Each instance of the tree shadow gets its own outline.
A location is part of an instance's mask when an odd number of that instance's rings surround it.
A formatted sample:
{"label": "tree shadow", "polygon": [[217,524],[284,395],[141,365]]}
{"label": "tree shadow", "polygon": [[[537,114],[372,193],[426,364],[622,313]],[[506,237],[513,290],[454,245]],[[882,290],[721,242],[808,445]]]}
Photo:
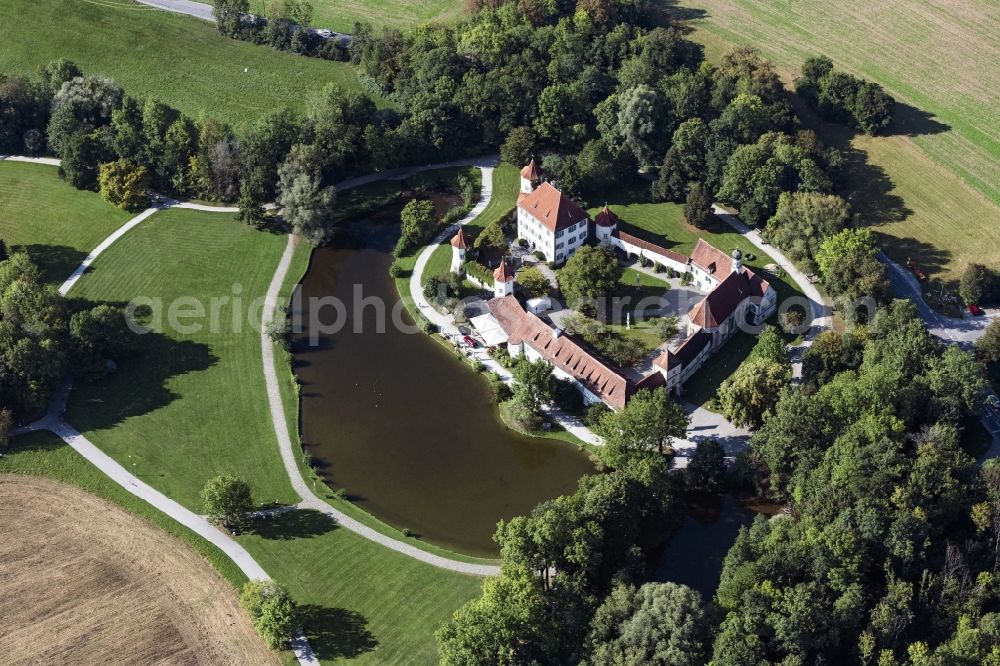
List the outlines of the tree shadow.
{"label": "tree shadow", "polygon": [[324,660],[355,658],[372,651],[379,645],[378,641],[368,628],[368,621],[364,616],[356,611],[342,608],[331,608],[310,604],[299,606],[299,615],[307,638],[317,658]]}
{"label": "tree shadow", "polygon": [[951,252],[917,240],[909,237],[903,238],[878,234],[878,244],[885,249],[890,258],[898,263],[903,264],[911,259],[916,262],[919,267],[923,272],[931,275],[943,271],[950,265],[952,258]]}
{"label": "tree shadow", "polygon": [[337,521],[325,513],[314,510],[294,510],[275,515],[268,518],[257,519],[253,527],[254,533],[266,539],[277,540],[288,540],[302,538],[310,538],[327,533],[337,528]]}
{"label": "tree shadow", "polygon": [[952,130],[951,126],[935,118],[932,114],[897,100],[892,121],[883,135],[888,136],[898,135],[911,137],[943,133]]}
{"label": "tree shadow", "polygon": [[844,125],[824,121],[797,95],[791,93],[790,98],[794,111],[801,121],[803,128],[814,131],[826,146],[839,150],[844,158],[842,173],[843,186],[838,193],[850,202],[854,212],[858,214],[860,223],[865,226],[875,226],[903,221],[914,212],[907,207],[901,197],[893,193],[896,185],[882,167],[871,163],[866,151],[856,147],[853,142],[858,133]]}
{"label": "tree shadow", "polygon": [[[116,369],[109,375],[93,382],[78,381],[70,395],[67,410],[70,421],[82,430],[95,430],[112,428],[130,417],[144,415],[166,406],[181,396],[167,387],[169,379],[190,373],[204,371],[218,363],[219,359],[207,344],[188,340],[177,340],[157,331],[149,330],[137,336],[137,348],[118,360]],[[83,299],[73,299],[70,303],[71,310],[76,311],[97,304]],[[110,303],[123,308],[124,303]]]}
{"label": "tree shadow", "polygon": [[43,283],[61,284],[76,269],[88,254],[72,247],[62,245],[38,244],[24,245],[12,246],[11,251],[26,251],[32,261],[40,269]]}
{"label": "tree shadow", "polygon": [[690,21],[705,18],[710,15],[706,9],[680,6],[679,0],[652,0],[649,4],[647,12],[651,25],[655,27],[665,27],[672,26],[677,27],[686,33],[693,32],[693,28],[686,23]]}

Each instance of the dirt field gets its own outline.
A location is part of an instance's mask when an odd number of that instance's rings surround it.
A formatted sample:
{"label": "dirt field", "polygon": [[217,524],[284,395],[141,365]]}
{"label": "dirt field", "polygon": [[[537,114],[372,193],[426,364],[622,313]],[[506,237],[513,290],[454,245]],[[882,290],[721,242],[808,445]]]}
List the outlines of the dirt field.
{"label": "dirt field", "polygon": [[0,664],[274,664],[277,657],[264,646],[239,607],[234,590],[194,551],[146,522],[105,501],[72,486],[37,477],[0,474],[0,625]]}

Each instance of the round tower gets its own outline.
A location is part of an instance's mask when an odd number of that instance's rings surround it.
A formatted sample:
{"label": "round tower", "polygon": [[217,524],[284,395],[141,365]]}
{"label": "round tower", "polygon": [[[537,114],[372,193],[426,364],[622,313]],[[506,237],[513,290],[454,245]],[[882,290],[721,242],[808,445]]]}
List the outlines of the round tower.
{"label": "round tower", "polygon": [[609,208],[606,203],[604,207],[595,219],[595,232],[596,238],[599,243],[606,243],[610,239],[617,227],[618,221],[617,217]]}
{"label": "round tower", "polygon": [[733,251],[732,256],[732,268],[733,272],[740,273],[742,270],[742,252],[738,248]]}
{"label": "round tower", "polygon": [[451,272],[458,274],[462,273],[463,267],[466,257],[467,245],[463,230],[460,226],[458,231],[451,241],[452,251]]}
{"label": "round tower", "polygon": [[500,298],[513,294],[514,290],[514,285],[515,271],[509,266],[505,260],[501,260],[499,267],[494,272],[494,293],[495,297]]}
{"label": "round tower", "polygon": [[523,168],[520,173],[520,191],[521,195],[531,194],[534,190],[541,182],[541,172],[535,160],[532,158],[528,165]]}

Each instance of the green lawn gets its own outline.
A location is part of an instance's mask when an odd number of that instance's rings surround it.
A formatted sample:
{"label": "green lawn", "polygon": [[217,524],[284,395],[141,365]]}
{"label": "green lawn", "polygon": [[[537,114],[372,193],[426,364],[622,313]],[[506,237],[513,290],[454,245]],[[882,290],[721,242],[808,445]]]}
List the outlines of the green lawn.
{"label": "green lawn", "polygon": [[195,118],[205,113],[238,127],[246,126],[265,113],[286,106],[302,110],[310,97],[332,82],[346,89],[362,90],[353,69],[349,64],[302,57],[220,36],[214,26],[198,19],[160,11],[125,0],[98,2],[54,0],[0,0],[0,37],[0,73],[17,72],[33,75],[37,67],[62,56],[74,61],[87,73],[111,76],[134,97],[155,96]]}
{"label": "green lawn", "polygon": [[[671,203],[635,203],[632,195],[624,191],[618,198],[610,197],[608,203],[614,213],[620,217],[622,230],[683,254],[690,254],[699,237],[728,254],[737,247],[746,256],[751,253],[755,258],[751,260],[745,259],[744,264],[762,274],[777,290],[780,299],[802,294],[790,278],[772,275],[763,270],[763,266],[775,262],[772,258],[754,246],[740,234],[721,221],[713,221],[711,228],[700,230],[686,223],[683,216],[683,205]],[[592,217],[596,215],[600,208],[594,208],[589,211]],[[645,275],[651,282],[656,279]]]}
{"label": "green lawn", "polygon": [[899,262],[913,256],[930,273],[947,281],[956,279],[970,261],[1000,266],[1000,236],[994,228],[1000,213],[1000,94],[996,85],[997,33],[1000,28],[992,3],[987,0],[943,4],[925,0],[890,0],[861,8],[845,8],[843,4],[804,0],[791,4],[774,0],[686,0],[684,8],[707,13],[693,22],[695,40],[704,43],[709,60],[716,60],[734,45],[753,44],[775,63],[789,85],[806,57],[822,53],[832,58],[836,67],[879,82],[901,102],[890,136],[870,137],[817,121],[800,110],[800,115],[829,143],[846,151],[848,158],[847,193],[864,220],[881,232],[887,252]]}
{"label": "green lawn", "polygon": [[451,267],[452,249],[450,243],[445,243],[436,247],[432,252],[421,278],[421,286],[425,285],[432,276],[439,276],[449,272]]}
{"label": "green lawn", "polygon": [[312,512],[297,512],[277,518],[258,534],[244,536],[239,539],[269,573],[287,585],[292,595],[303,608],[305,631],[319,658],[326,663],[350,657],[359,664],[437,664],[438,660],[433,633],[461,604],[479,593],[482,579],[440,570],[376,545],[342,528],[338,528],[322,515]]}
{"label": "green lawn", "polygon": [[234,586],[241,586],[247,578],[224,553],[206,540],[120,487],[51,432],[37,432],[15,438],[0,459],[0,473],[24,474],[51,478],[75,485],[93,494],[115,503],[132,513],[143,518],[183,541],[200,553]]}
{"label": "green lawn", "polygon": [[[264,294],[286,243],[286,236],[257,232],[233,220],[231,215],[175,209],[155,214],[102,254],[69,295],[77,300],[125,302],[139,295],[162,300],[164,314],[159,330],[141,337],[141,352],[124,360],[119,370],[99,384],[80,384],[72,391],[67,418],[98,445],[142,479],[192,509],[200,507],[199,493],[207,479],[220,473],[236,473],[250,482],[258,501],[292,501],[296,499],[281,464],[267,406],[258,329],[249,322],[249,312],[259,320],[261,311],[247,306]],[[169,307],[187,306],[180,299],[197,299],[210,314],[212,298],[230,298],[219,308],[216,327],[206,319],[178,320],[181,325],[202,323],[202,330],[183,334],[170,324]],[[233,291],[239,291],[241,317],[234,314]]]}
{"label": "green lawn", "polygon": [[493,176],[493,194],[490,202],[474,223],[475,227],[482,228],[509,215],[515,210],[520,189],[520,168],[503,163],[494,169]]}
{"label": "green lawn", "polygon": [[51,166],[14,162],[0,162],[0,237],[6,244],[9,251],[25,248],[42,271],[45,282],[61,283],[102,240],[133,215],[109,205],[97,193],[77,190],[57,177],[57,168]]}
{"label": "green lawn", "polygon": [[[462,16],[462,3],[457,0],[313,0],[313,25],[347,33],[352,32],[354,21],[363,21],[379,26],[402,28],[431,21],[450,21]],[[251,0],[251,10],[257,13],[263,13],[267,0]]]}
{"label": "green lawn", "polygon": [[738,332],[735,336],[725,343],[723,347],[712,355],[691,377],[683,386],[683,398],[692,403],[707,408],[712,409],[717,390],[721,383],[733,373],[749,355],[756,343],[757,337],[744,332]]}

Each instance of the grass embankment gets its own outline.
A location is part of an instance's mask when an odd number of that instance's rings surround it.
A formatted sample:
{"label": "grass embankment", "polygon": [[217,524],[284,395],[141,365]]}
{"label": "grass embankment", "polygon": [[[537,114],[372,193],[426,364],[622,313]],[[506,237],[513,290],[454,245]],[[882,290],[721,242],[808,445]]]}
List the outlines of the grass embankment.
{"label": "grass embankment", "polygon": [[61,57],[75,61],[87,74],[102,74],[114,78],[131,95],[140,98],[153,96],[195,118],[205,113],[237,127],[244,127],[266,113],[286,106],[303,111],[307,100],[332,82],[344,89],[362,90],[353,68],[348,64],[303,57],[223,37],[213,25],[201,20],[157,10],[125,0],[110,2],[67,2],[59,0],[0,0],[0,14],[10,19],[0,22],[0,73],[17,72],[33,75],[37,67]]}
{"label": "grass embankment", "polygon": [[0,237],[6,244],[9,253],[24,248],[39,267],[46,282],[58,284],[65,280],[87,255],[106,237],[133,215],[111,206],[96,193],[74,189],[59,178],[56,166],[0,161]]}
{"label": "grass embankment", "polygon": [[110,653],[120,663],[275,664],[279,661],[265,646],[240,608],[235,591],[197,554],[180,541],[146,521],[74,485],[36,476],[0,473],[0,531],[5,570],[0,585],[4,599],[17,601],[4,607],[4,630],[0,643],[7,663],[93,663],[106,661]]}
{"label": "grass embankment", "polygon": [[944,4],[923,0],[892,0],[851,10],[840,4],[808,0],[791,4],[760,0],[689,0],[684,6],[707,14],[693,21],[694,39],[705,44],[709,59],[716,61],[734,45],[754,45],[776,64],[789,85],[806,57],[825,53],[838,68],[878,82],[902,102],[888,136],[867,137],[799,113],[830,144],[846,150],[849,159],[847,194],[866,222],[882,234],[887,253],[899,262],[914,257],[933,277],[954,281],[969,262],[1000,265],[1000,236],[994,229],[1000,210],[1000,92],[995,83],[1000,21],[987,0]]}
{"label": "grass embankment", "polygon": [[[192,509],[200,507],[199,493],[207,480],[217,474],[234,473],[249,481],[259,501],[290,502],[296,500],[280,461],[267,406],[258,331],[260,310],[250,305],[262,299],[285,245],[286,236],[255,231],[233,220],[231,215],[175,209],[154,214],[100,256],[70,294],[70,298],[91,301],[126,302],[136,297],[156,298],[163,315],[156,332],[140,336],[140,352],[123,360],[119,370],[97,384],[77,384],[70,397],[68,419],[110,455],[143,480]],[[185,318],[196,302],[204,309],[205,317]],[[171,306],[181,311],[174,325],[169,315]]]}
{"label": "grass embankment", "polygon": [[[364,21],[380,27],[404,28],[422,23],[450,21],[462,17],[462,3],[451,0],[314,0],[313,5],[313,25],[347,33],[352,33],[355,21]],[[251,11],[263,14],[266,0],[251,0]]]}

